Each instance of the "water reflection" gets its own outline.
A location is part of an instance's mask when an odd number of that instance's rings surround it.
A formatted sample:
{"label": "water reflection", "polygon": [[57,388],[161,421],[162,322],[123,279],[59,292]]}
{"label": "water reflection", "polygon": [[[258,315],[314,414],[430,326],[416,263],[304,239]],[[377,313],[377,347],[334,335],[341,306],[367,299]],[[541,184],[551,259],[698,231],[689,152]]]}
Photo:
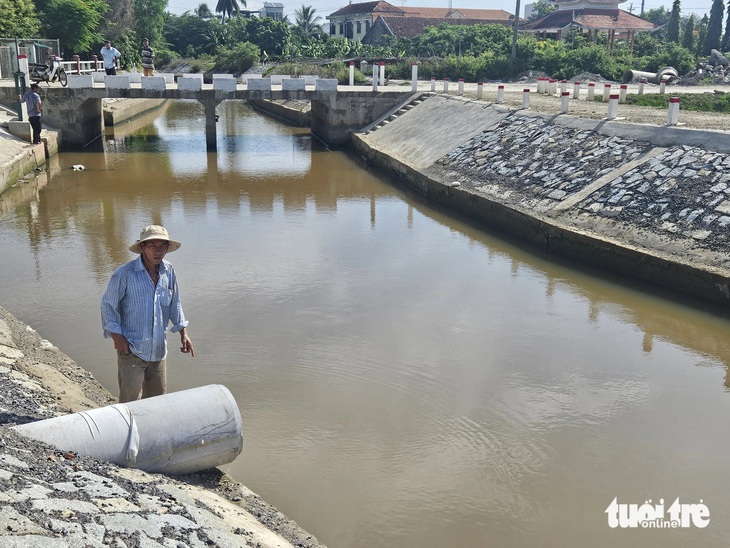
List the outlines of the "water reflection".
{"label": "water reflection", "polygon": [[[0,218],[0,254],[5,281],[0,287],[0,303],[33,325],[113,390],[113,357],[98,325],[98,299],[112,270],[130,258],[127,247],[142,225],[164,223],[184,246],[170,258],[179,274],[196,349],[195,361],[170,356],[171,389],[220,382],[229,387],[240,404],[246,430],[244,453],[229,471],[331,546],[394,546],[575,545],[657,545],[654,536],[627,536],[607,528],[604,510],[615,496],[632,503],[659,496],[707,501],[715,517],[730,513],[730,501],[722,482],[730,441],[723,435],[730,406],[725,389],[730,329],[725,317],[658,297],[639,288],[537,255],[487,233],[360,168],[355,158],[319,148],[306,134],[244,111],[236,124],[228,118],[240,105],[221,108],[219,144],[234,141],[236,152],[220,146],[219,155],[206,154],[201,109],[182,102],[154,123],[155,139],[116,137],[104,155],[64,155],[52,182],[21,199]],[[718,544],[730,531],[725,520],[713,518],[712,529],[661,538],[662,545]],[[239,152],[248,148],[280,164],[280,177],[271,177],[269,165],[254,173],[257,155]],[[85,163],[85,172],[70,171],[73,163]]]}

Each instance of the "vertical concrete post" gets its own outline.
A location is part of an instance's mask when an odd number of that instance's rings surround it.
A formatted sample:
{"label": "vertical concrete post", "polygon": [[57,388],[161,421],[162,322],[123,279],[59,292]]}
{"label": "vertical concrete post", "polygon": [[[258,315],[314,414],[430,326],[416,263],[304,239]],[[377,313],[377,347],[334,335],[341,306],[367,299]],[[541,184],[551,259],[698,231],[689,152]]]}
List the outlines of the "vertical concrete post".
{"label": "vertical concrete post", "polygon": [[603,96],[602,101],[604,102],[609,101],[611,93],[611,84],[609,83],[605,83],[604,86]]}
{"label": "vertical concrete post", "polygon": [[665,94],[666,83],[663,80],[660,84],[660,89],[659,93],[661,94]]}
{"label": "vertical concrete post", "polygon": [[349,84],[350,86],[354,86],[354,76],[355,62],[350,60],[349,65]]}
{"label": "vertical concrete post", "polygon": [[75,74],[80,75],[81,73],[80,60],[80,56],[78,55],[73,55],[71,60],[75,62]]}
{"label": "vertical concrete post", "polygon": [[556,95],[557,93],[557,79],[552,79],[550,82],[550,94],[552,95]]}
{"label": "vertical concrete post", "polygon": [[91,60],[93,65],[93,71],[99,71],[99,63],[97,55],[95,55],[95,54],[91,56]]}
{"label": "vertical concrete post", "polygon": [[620,87],[619,102],[622,104],[626,103],[626,99],[628,86],[625,84],[621,84]]}
{"label": "vertical concrete post", "polygon": [[31,83],[29,75],[29,68],[28,59],[26,54],[20,54],[17,56],[18,60],[19,71],[25,74],[26,87],[30,87]]}
{"label": "vertical concrete post", "polygon": [[206,120],[205,124],[206,146],[207,151],[211,152],[215,152],[217,149],[216,122],[216,108],[219,102],[215,100],[203,100],[205,101],[200,101],[204,107]]}
{"label": "vertical concrete post", "polygon": [[561,87],[560,85],[561,91],[561,98],[563,93],[567,90],[567,81],[568,80],[565,79],[561,80]]}
{"label": "vertical concrete post", "polygon": [[464,80],[463,78],[459,78],[458,83],[458,95],[463,95],[464,89]]}
{"label": "vertical concrete post", "polygon": [[616,118],[619,98],[619,94],[611,94],[609,100],[607,118],[608,120],[612,120]]}
{"label": "vertical concrete post", "polygon": [[573,99],[578,100],[579,100],[580,96],[580,94],[581,82],[577,81],[575,81],[573,85]]}
{"label": "vertical concrete post", "polygon": [[504,100],[504,85],[499,84],[501,85],[498,85],[497,96],[496,102],[501,104]]}
{"label": "vertical concrete post", "polygon": [[594,99],[595,87],[595,83],[591,82],[589,82],[588,86],[587,97],[587,101],[593,101]]}
{"label": "vertical concrete post", "polygon": [[537,80],[537,92],[538,94],[543,93],[545,93],[545,78],[540,76]]}
{"label": "vertical concrete post", "polygon": [[677,125],[678,121],[680,102],[680,97],[670,97],[669,101],[668,116],[668,120],[667,125],[672,126]]}
{"label": "vertical concrete post", "polygon": [[416,92],[417,90],[418,72],[418,63],[413,61],[412,66],[412,92]]}
{"label": "vertical concrete post", "polygon": [[561,114],[564,114],[568,112],[569,107],[570,93],[567,91],[563,91],[561,95],[561,111],[560,109]]}
{"label": "vertical concrete post", "polygon": [[448,88],[449,80],[448,78],[444,78],[443,83],[443,93],[448,93]]}
{"label": "vertical concrete post", "polygon": [[646,82],[646,80],[645,78],[641,78],[639,82],[638,94],[641,95],[645,94],[644,93],[644,86]]}
{"label": "vertical concrete post", "polygon": [[528,88],[524,89],[523,88],[523,92],[522,107],[524,109],[528,109],[529,107],[530,91]]}
{"label": "vertical concrete post", "polygon": [[431,78],[431,92],[435,92],[436,90],[436,78],[437,77],[433,76]]}
{"label": "vertical concrete post", "polygon": [[381,86],[385,86],[385,62],[381,60],[380,67],[380,84]]}
{"label": "vertical concrete post", "polygon": [[378,76],[379,66],[377,62],[374,62],[372,68],[373,93],[378,91]]}
{"label": "vertical concrete post", "polygon": [[477,85],[477,100],[481,100],[483,95],[483,82],[478,82]]}

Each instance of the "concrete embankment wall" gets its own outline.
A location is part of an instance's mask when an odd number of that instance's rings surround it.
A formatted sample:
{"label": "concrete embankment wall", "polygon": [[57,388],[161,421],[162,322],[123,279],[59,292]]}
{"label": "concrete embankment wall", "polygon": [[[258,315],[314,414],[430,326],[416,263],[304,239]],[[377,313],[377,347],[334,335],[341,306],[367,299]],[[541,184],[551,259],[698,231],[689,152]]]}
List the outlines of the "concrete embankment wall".
{"label": "concrete embankment wall", "polygon": [[389,123],[352,136],[352,146],[369,160],[393,172],[397,179],[439,202],[547,250],[716,303],[730,304],[730,134],[589,120],[508,110],[497,105],[444,96],[434,96],[404,111]]}

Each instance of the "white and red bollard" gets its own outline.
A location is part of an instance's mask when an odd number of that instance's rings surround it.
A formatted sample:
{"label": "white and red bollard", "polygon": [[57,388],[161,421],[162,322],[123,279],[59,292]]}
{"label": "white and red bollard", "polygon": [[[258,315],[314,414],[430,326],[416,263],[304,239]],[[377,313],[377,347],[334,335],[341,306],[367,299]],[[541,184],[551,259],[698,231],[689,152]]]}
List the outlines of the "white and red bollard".
{"label": "white and red bollard", "polygon": [[463,78],[459,78],[458,83],[458,95],[463,95],[464,89],[464,80]]}
{"label": "white and red bollard", "polygon": [[354,86],[354,76],[355,62],[350,60],[349,65],[349,86]]}
{"label": "white and red bollard", "polygon": [[543,77],[539,77],[537,80],[537,92],[538,94],[543,93],[545,93],[545,80],[547,80]]}
{"label": "white and red bollard", "polygon": [[622,104],[626,103],[626,99],[628,87],[629,86],[625,84],[621,84],[620,87],[619,98],[619,102]]}
{"label": "white and red bollard", "polygon": [[377,92],[378,90],[378,75],[379,67],[377,62],[376,62],[372,64],[373,75],[372,73],[373,87],[373,92]]}
{"label": "white and red bollard", "polygon": [[587,101],[592,101],[594,100],[595,88],[595,83],[591,82],[588,83],[587,97]]}
{"label": "white and red bollard", "polygon": [[504,100],[504,89],[505,89],[504,85],[499,84],[501,85],[498,85],[496,102],[501,104]]}
{"label": "white and red bollard", "polygon": [[659,93],[661,94],[665,94],[666,84],[666,82],[665,81],[661,81],[660,85],[660,89]]}
{"label": "white and red bollard", "polygon": [[431,92],[435,92],[436,90],[436,78],[437,77],[433,76],[431,78]]}
{"label": "white and red bollard", "polygon": [[552,95],[556,95],[557,93],[557,79],[551,79],[550,82],[550,92],[548,92]]}
{"label": "white and red bollard", "polygon": [[668,116],[668,120],[667,125],[672,126],[677,125],[678,121],[680,102],[680,97],[670,97],[669,101]]}
{"label": "white and red bollard", "polygon": [[563,114],[567,113],[569,109],[570,94],[571,93],[567,91],[563,91],[561,94],[561,111],[560,109],[561,114]]}
{"label": "white and red bollard", "polygon": [[449,84],[449,80],[448,78],[444,78],[443,83],[443,93],[448,93]]}
{"label": "white and red bollard", "polygon": [[560,85],[561,91],[561,98],[563,93],[567,90],[567,83],[568,83],[566,79],[562,79],[564,80],[561,80],[561,87]]}
{"label": "white and red bollard", "polygon": [[573,99],[578,100],[580,97],[581,82],[577,81],[575,81],[573,85]]}
{"label": "white and red bollard", "polygon": [[416,92],[417,90],[418,72],[418,63],[413,61],[412,66],[412,92]]}
{"label": "white and red bollard", "polygon": [[646,82],[646,80],[645,78],[641,78],[639,82],[638,94],[641,95],[645,94],[644,93],[644,86]]}
{"label": "white and red bollard", "polygon": [[608,106],[607,120],[612,120],[616,118],[618,108],[619,96],[618,94],[611,94],[609,99]]}
{"label": "white and red bollard", "polygon": [[605,83],[604,86],[603,97],[602,101],[605,102],[609,100],[610,99],[611,91],[611,84],[609,83]]}
{"label": "white and red bollard", "polygon": [[523,88],[522,108],[524,109],[528,109],[529,107],[530,91],[530,89],[526,88],[524,90]]}
{"label": "white and red bollard", "polygon": [[477,85],[477,100],[481,100],[483,95],[483,82],[478,82]]}
{"label": "white and red bollard", "polygon": [[380,84],[381,86],[385,86],[385,62],[381,60],[380,67]]}

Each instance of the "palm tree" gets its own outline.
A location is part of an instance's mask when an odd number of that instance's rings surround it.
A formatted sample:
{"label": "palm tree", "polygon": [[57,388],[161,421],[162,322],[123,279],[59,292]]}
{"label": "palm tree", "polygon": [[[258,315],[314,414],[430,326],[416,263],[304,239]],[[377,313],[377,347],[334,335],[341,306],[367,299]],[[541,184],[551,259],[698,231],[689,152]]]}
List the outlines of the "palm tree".
{"label": "palm tree", "polygon": [[[235,14],[238,15],[240,8],[238,4],[239,0],[218,0],[215,10],[216,13],[222,13],[222,21],[224,21],[227,14],[229,19]],[[246,0],[240,0],[243,6],[246,7]]]}
{"label": "palm tree", "polygon": [[202,19],[211,19],[215,15],[211,11],[207,3],[200,3],[198,7],[194,10],[194,14],[198,17]]}
{"label": "palm tree", "polygon": [[296,20],[295,27],[299,29],[303,34],[309,36],[318,34],[320,30],[320,27],[318,23],[321,19],[319,16],[315,16],[316,10],[311,6],[302,5],[300,9],[295,10],[295,16]]}

